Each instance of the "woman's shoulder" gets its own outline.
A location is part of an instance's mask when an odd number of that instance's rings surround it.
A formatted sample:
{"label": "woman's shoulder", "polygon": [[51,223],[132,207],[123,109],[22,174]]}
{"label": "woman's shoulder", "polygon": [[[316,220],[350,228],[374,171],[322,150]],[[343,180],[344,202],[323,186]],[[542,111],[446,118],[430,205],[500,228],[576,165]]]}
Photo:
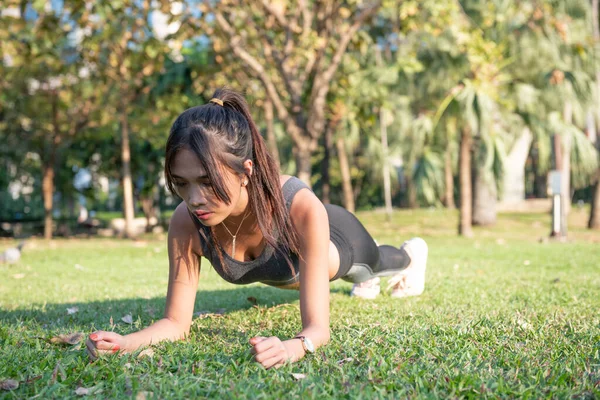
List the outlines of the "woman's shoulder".
{"label": "woman's shoulder", "polygon": [[296,177],[289,175],[280,175],[280,186],[283,187],[288,180],[292,178],[296,178],[297,179]]}
{"label": "woman's shoulder", "polygon": [[[303,184],[299,189],[295,190],[290,207],[290,215],[294,221],[296,220],[319,216],[322,217],[325,209],[323,204],[319,198],[313,192],[308,185]],[[289,181],[295,181],[300,183],[304,183],[300,179],[294,176],[286,175],[280,175],[280,181],[282,188]]]}
{"label": "woman's shoulder", "polygon": [[202,247],[200,244],[200,238],[197,229],[187,208],[185,202],[181,202],[177,207],[172,216],[169,225],[169,238],[180,242],[187,242],[191,245],[194,252],[200,256],[202,253]]}

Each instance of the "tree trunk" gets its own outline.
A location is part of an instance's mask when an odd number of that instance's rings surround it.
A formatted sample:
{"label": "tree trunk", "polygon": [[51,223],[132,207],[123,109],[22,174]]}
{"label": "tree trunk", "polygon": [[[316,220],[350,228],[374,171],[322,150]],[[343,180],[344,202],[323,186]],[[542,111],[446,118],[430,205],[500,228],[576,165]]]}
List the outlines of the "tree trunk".
{"label": "tree trunk", "polygon": [[[561,191],[563,195],[563,202],[564,206],[563,210],[566,218],[570,212],[571,208],[571,195],[570,174],[571,170],[570,165],[571,141],[571,135],[564,135],[562,142],[563,146],[562,157],[562,162],[558,169],[560,169],[562,174],[561,181]],[[565,122],[571,125],[573,116],[573,110],[571,102],[565,102],[563,114]]]}
{"label": "tree trunk", "polygon": [[310,180],[311,176],[312,168],[311,159],[312,153],[305,144],[296,148],[296,161],[297,177],[305,183],[310,187],[312,187]]}
{"label": "tree trunk", "polygon": [[[600,229],[600,168],[599,168],[596,175],[598,180],[595,185],[592,200],[590,215],[588,223],[588,228],[593,229]],[[592,0],[592,13],[593,33],[596,49],[600,44],[600,23],[599,19],[600,7],[600,0]],[[596,106],[596,112],[599,124],[593,124],[598,126],[600,123],[600,68],[596,72],[596,85],[597,89],[596,93],[597,97]],[[600,137],[595,131],[593,137],[598,151],[600,152]]]}
{"label": "tree trunk", "polygon": [[333,148],[333,144],[334,122],[330,121],[327,126],[324,137],[324,153],[323,160],[321,164],[321,177],[322,197],[321,199],[324,204],[331,204],[330,193],[330,161]]}
{"label": "tree trunk", "polygon": [[598,178],[599,178],[594,187],[592,202],[591,206],[590,217],[588,223],[588,229],[600,230],[600,173]]}
{"label": "tree trunk", "polygon": [[472,223],[481,226],[488,226],[496,223],[496,216],[497,190],[495,182],[491,179],[486,179],[483,171],[479,169],[475,168],[475,180],[473,206],[473,216]]}
{"label": "tree trunk", "polygon": [[266,125],[266,133],[267,143],[269,150],[277,165],[280,166],[280,160],[276,138],[274,130],[274,118],[273,105],[270,99],[266,97],[265,101],[264,106]]}
{"label": "tree trunk", "polygon": [[472,226],[472,187],[471,164],[471,150],[473,138],[472,137],[469,128],[462,128],[460,143],[459,173],[460,195],[460,208],[459,235],[467,237],[473,237]]}
{"label": "tree trunk", "polygon": [[391,187],[388,155],[387,122],[386,114],[386,110],[382,107],[380,110],[380,126],[381,140],[383,155],[383,168],[384,194],[386,215],[387,221],[392,221],[392,214]]}
{"label": "tree trunk", "polygon": [[455,209],[454,194],[454,182],[452,170],[452,159],[450,150],[448,148],[445,153],[445,164],[444,168],[445,182],[445,186],[444,205],[449,209]]}
{"label": "tree trunk", "polygon": [[533,140],[533,136],[528,128],[525,128],[521,135],[514,144],[507,157],[504,166],[504,174],[503,185],[502,202],[508,204],[517,204],[522,202],[525,198],[525,167],[530,151],[531,145]]}
{"label": "tree trunk", "polygon": [[43,163],[43,173],[42,186],[44,206],[45,215],[44,218],[44,239],[52,239],[53,229],[53,205],[54,183],[55,170],[54,169],[54,150],[52,150],[48,160]]}
{"label": "tree trunk", "polygon": [[337,152],[340,165],[340,170],[342,178],[343,200],[344,207],[350,212],[353,213],[355,212],[355,205],[352,187],[351,177],[350,170],[347,153],[346,152],[344,140],[343,138],[339,137],[336,141]]}
{"label": "tree trunk", "polygon": [[123,209],[125,221],[125,236],[129,238],[134,237],[134,211],[133,190],[131,174],[130,159],[129,130],[128,119],[126,112],[126,107],[123,106],[121,113],[121,147],[122,169],[123,201]]}

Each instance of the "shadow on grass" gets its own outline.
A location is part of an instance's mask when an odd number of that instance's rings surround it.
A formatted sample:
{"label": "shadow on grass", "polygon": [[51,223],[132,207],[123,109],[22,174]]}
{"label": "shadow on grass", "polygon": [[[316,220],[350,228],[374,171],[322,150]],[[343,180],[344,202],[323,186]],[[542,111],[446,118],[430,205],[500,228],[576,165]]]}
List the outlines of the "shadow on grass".
{"label": "shadow on grass", "polygon": [[[123,327],[134,326],[137,330],[163,317],[166,300],[163,296],[155,298],[137,298],[82,302],[72,302],[49,304],[34,304],[28,309],[22,308],[10,311],[0,310],[0,322],[7,325],[34,324],[43,329],[58,329],[89,325],[91,329],[98,329],[107,330],[111,328],[111,318],[114,325],[119,325]],[[237,311],[251,309],[255,304],[261,307],[269,307],[296,302],[299,297],[299,292],[291,290],[284,290],[266,286],[253,286],[233,289],[215,290],[202,290],[197,293],[194,310],[196,319],[198,313],[209,313],[226,314]],[[132,316],[133,324],[128,325],[122,321],[122,317],[129,314]]]}

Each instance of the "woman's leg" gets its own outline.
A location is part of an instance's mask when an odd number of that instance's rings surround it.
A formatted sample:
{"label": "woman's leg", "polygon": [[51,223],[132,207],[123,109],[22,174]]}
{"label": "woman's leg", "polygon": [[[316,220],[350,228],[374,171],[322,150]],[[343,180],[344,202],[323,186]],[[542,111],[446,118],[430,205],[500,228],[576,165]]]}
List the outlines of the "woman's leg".
{"label": "woman's leg", "polygon": [[332,280],[340,278],[355,283],[363,282],[378,276],[387,276],[394,275],[408,267],[411,261],[409,256],[405,249],[386,245],[378,246],[359,220],[352,214],[343,208],[335,205],[325,205],[328,215],[332,241],[336,246],[340,254],[340,267],[337,274]]}

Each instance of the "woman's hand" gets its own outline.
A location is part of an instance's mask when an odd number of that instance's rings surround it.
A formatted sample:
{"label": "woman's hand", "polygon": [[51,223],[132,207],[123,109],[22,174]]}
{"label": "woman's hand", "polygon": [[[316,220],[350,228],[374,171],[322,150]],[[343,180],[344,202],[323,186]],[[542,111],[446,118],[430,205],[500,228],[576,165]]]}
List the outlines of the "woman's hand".
{"label": "woman's hand", "polygon": [[249,342],[253,347],[250,353],[254,354],[254,359],[265,368],[268,369],[273,367],[277,368],[283,366],[286,362],[291,361],[292,357],[285,345],[278,337],[254,337],[249,340]]}
{"label": "woman's hand", "polygon": [[113,332],[103,331],[96,331],[90,335],[86,341],[86,349],[88,354],[92,360],[96,360],[101,354],[111,354],[119,352],[125,352],[127,348],[127,341],[124,336],[118,334]]}

